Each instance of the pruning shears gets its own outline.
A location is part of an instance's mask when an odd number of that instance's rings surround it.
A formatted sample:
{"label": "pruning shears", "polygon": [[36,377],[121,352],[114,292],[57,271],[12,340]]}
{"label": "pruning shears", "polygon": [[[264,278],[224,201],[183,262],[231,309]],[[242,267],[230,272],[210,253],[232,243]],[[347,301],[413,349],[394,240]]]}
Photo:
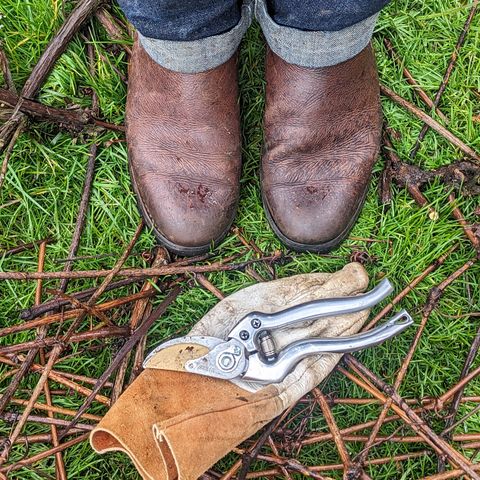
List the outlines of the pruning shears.
{"label": "pruning shears", "polygon": [[382,325],[366,332],[348,336],[311,338],[295,341],[280,350],[277,349],[272,332],[324,317],[348,314],[371,308],[392,293],[393,288],[388,279],[383,279],[376,287],[367,293],[354,296],[314,300],[274,313],[252,312],[243,317],[229,332],[226,339],[209,336],[185,336],[162,343],[151,352],[144,361],[144,368],[163,368],[155,360],[159,352],[174,347],[178,349],[183,346],[188,349],[189,357],[184,364],[184,371],[226,380],[238,379],[266,384],[281,382],[301,360],[309,356],[330,353],[342,353],[353,352],[378,345],[402,332],[414,322],[406,310],[402,310]]}

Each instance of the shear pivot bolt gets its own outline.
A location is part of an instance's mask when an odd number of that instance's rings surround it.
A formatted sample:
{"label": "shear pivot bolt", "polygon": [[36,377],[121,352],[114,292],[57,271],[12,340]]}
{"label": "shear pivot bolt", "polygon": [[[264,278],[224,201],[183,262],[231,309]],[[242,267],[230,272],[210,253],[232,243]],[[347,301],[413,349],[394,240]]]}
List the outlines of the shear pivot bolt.
{"label": "shear pivot bolt", "polygon": [[231,370],[235,367],[236,361],[234,357],[231,353],[223,353],[218,360],[220,368],[225,371],[229,371]]}
{"label": "shear pivot bolt", "polygon": [[251,320],[251,326],[256,329],[260,328],[261,325],[261,321],[259,319],[255,318]]}

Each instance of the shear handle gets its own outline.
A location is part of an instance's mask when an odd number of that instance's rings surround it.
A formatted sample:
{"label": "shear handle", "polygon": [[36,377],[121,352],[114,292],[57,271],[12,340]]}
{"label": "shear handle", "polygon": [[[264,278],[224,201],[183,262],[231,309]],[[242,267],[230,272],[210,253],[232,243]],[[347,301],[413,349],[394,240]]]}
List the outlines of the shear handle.
{"label": "shear handle", "polygon": [[342,353],[353,352],[377,345],[399,334],[414,322],[411,317],[404,309],[383,325],[367,332],[344,337],[322,338],[316,338],[294,342],[279,353],[277,359],[271,363],[266,363],[259,353],[251,354],[248,360],[248,366],[243,376],[243,380],[251,380],[262,383],[276,383],[282,381],[289,372],[303,359],[309,356],[325,353]]}
{"label": "shear handle", "polygon": [[388,296],[393,290],[391,283],[385,278],[373,289],[366,293],[355,296],[324,299],[317,300],[297,305],[275,313],[269,314],[258,312],[252,312],[245,316],[231,331],[228,338],[238,340],[244,345],[248,352],[255,352],[258,348],[257,337],[263,331],[275,330],[301,322],[313,320],[318,318],[352,313],[364,310],[372,307]]}

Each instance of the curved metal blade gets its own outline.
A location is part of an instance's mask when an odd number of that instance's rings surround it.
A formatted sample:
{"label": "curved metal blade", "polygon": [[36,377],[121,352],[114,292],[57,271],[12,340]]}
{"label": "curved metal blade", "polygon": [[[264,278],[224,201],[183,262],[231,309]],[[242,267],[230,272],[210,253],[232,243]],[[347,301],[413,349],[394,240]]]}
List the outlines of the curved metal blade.
{"label": "curved metal blade", "polygon": [[223,340],[215,337],[203,336],[185,336],[162,343],[149,353],[143,363],[144,368],[168,370],[181,371],[188,371],[185,367],[187,362],[201,358],[206,355],[217,346],[226,342]]}

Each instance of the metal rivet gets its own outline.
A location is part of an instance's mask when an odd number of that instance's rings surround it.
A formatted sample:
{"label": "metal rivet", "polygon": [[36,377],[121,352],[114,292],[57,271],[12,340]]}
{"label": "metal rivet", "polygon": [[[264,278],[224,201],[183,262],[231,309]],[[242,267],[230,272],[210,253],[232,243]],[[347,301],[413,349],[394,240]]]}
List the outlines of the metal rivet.
{"label": "metal rivet", "polygon": [[261,324],[261,321],[259,319],[255,318],[251,320],[251,324],[253,328],[257,329],[260,328]]}
{"label": "metal rivet", "polygon": [[248,340],[249,336],[249,335],[248,331],[244,330],[242,330],[239,335],[242,340]]}

